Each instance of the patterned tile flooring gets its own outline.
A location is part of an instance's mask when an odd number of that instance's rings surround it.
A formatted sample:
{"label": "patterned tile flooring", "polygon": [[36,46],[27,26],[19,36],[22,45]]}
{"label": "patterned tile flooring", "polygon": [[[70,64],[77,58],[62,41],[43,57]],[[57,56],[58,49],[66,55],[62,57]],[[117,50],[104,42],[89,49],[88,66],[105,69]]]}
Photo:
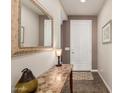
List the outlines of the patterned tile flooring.
{"label": "patterned tile flooring", "polygon": [[[102,80],[97,72],[93,72],[92,74],[94,79],[92,80],[73,80],[73,93],[109,93],[109,92],[104,84]],[[66,83],[62,92],[60,93],[70,93],[70,90],[69,81],[67,82]]]}
{"label": "patterned tile flooring", "polygon": [[104,84],[102,80],[98,74],[97,72],[93,72],[92,75],[93,73],[94,80],[73,80],[73,93],[109,93],[109,92]]}

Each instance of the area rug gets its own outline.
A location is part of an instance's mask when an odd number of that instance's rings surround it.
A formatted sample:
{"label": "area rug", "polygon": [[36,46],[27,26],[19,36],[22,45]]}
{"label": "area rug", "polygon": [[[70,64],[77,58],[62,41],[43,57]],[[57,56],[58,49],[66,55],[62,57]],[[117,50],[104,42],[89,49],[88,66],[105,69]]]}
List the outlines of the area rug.
{"label": "area rug", "polygon": [[94,80],[93,76],[91,72],[75,72],[77,71],[73,72],[73,80]]}

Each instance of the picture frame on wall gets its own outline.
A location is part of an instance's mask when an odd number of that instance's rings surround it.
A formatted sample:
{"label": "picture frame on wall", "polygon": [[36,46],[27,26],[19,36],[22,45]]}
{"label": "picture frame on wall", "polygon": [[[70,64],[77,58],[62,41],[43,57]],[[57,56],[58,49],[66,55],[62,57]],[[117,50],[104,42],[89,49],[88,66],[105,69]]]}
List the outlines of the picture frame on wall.
{"label": "picture frame on wall", "polygon": [[102,43],[105,44],[113,42],[112,41],[112,21],[111,20],[105,24],[102,28]]}

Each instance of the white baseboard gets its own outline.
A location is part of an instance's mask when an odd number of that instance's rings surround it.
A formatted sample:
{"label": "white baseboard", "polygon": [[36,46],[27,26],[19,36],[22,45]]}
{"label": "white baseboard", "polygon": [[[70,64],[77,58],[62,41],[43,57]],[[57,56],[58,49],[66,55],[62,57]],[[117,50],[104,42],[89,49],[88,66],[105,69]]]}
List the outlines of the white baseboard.
{"label": "white baseboard", "polygon": [[108,90],[109,90],[110,93],[112,93],[112,91],[110,87],[105,80],[99,71],[98,72],[99,76],[100,76]]}
{"label": "white baseboard", "polygon": [[98,70],[96,69],[92,69],[91,72],[98,72]]}

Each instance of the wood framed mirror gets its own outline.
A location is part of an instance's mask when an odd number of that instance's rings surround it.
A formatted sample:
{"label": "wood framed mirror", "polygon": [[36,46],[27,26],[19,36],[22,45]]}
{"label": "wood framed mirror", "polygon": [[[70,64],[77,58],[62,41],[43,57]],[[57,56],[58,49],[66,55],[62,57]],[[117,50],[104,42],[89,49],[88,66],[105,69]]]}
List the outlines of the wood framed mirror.
{"label": "wood framed mirror", "polygon": [[25,53],[34,52],[42,50],[49,50],[53,49],[53,18],[48,12],[41,4],[39,0],[12,0],[12,55],[17,55],[21,53]]}

